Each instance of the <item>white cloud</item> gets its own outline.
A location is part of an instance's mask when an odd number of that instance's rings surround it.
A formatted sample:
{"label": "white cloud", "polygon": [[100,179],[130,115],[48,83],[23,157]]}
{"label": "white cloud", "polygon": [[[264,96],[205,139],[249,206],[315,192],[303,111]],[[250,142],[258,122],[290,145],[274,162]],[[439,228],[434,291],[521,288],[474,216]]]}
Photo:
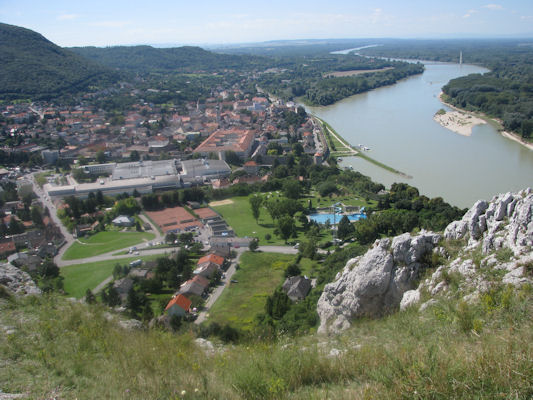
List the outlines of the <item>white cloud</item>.
{"label": "white cloud", "polygon": [[501,5],[497,4],[488,4],[481,7],[491,10],[501,10],[504,8]]}
{"label": "white cloud", "polygon": [[471,9],[472,10],[468,10],[462,17],[463,18],[469,18],[474,14],[478,12],[477,10]]}
{"label": "white cloud", "polygon": [[533,16],[520,16],[520,19],[523,20],[528,21],[533,20]]}
{"label": "white cloud", "polygon": [[71,20],[75,19],[79,17],[79,15],[75,14],[62,14],[56,17],[56,19],[60,21]]}

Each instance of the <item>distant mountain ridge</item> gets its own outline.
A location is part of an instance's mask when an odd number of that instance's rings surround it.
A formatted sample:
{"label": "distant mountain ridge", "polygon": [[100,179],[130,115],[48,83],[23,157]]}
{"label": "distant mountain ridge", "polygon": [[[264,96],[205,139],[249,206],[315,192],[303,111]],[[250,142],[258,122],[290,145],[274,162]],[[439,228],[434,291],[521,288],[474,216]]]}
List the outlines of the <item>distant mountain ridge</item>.
{"label": "distant mountain ridge", "polygon": [[21,27],[0,23],[0,84],[0,98],[13,99],[30,98],[34,100],[47,100],[65,94],[75,93],[86,90],[90,85],[107,84],[115,82],[120,76],[108,68],[79,56],[71,51],[60,47],[56,45],[37,32]]}
{"label": "distant mountain ridge", "polygon": [[165,72],[174,71],[180,73],[185,73],[201,71],[214,72],[226,69],[240,69],[244,67],[264,64],[266,60],[262,58],[248,55],[236,55],[220,54],[208,51],[199,47],[187,46],[168,48],[157,48],[145,45],[137,46],[117,46],[101,48],[97,47],[74,47],[69,49],[77,54],[112,68],[137,72]]}

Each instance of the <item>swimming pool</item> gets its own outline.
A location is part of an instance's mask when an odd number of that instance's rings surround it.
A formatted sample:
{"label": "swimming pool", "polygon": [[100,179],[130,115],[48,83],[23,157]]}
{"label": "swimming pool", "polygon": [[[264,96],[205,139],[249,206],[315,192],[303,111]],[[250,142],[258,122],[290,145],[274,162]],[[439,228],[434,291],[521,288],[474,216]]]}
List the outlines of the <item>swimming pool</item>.
{"label": "swimming pool", "polygon": [[[342,217],[342,214],[334,214],[331,213],[327,214],[313,214],[309,215],[310,219],[320,224],[325,224],[329,220],[329,224],[338,224]],[[357,221],[361,219],[365,219],[366,215],[362,213],[353,214],[347,215],[348,219],[352,222]]]}

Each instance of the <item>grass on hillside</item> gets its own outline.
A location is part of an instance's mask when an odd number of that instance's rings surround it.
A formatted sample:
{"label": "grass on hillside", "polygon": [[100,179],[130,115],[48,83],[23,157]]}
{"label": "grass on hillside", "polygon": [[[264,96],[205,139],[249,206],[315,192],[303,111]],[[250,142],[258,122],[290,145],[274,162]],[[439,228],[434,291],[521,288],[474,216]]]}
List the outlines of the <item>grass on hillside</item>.
{"label": "grass on hillside", "polygon": [[[184,333],[174,334],[155,329],[126,331],[110,320],[107,308],[68,302],[56,296],[30,297],[13,300],[0,293],[0,327],[9,327],[10,333],[0,334],[0,389],[5,393],[20,393],[28,398],[141,399],[306,399],[530,399],[533,393],[533,294],[530,286],[501,297],[497,296],[476,306],[466,306],[445,299],[422,313],[410,310],[381,319],[359,321],[348,331],[340,336],[326,337],[281,338],[274,342],[251,342],[229,346],[207,355],[194,343],[190,327],[184,327]],[[482,321],[474,331],[467,322]]]}
{"label": "grass on hillside", "polygon": [[146,232],[128,232],[106,231],[104,232],[100,232],[87,238],[81,238],[76,241],[68,248],[63,257],[63,260],[69,260],[80,259],[94,256],[117,250],[138,244],[144,241],[152,240],[156,236],[152,233]]}
{"label": "grass on hillside", "polygon": [[239,329],[250,330],[253,326],[256,315],[263,311],[266,299],[283,280],[284,271],[290,262],[294,260],[296,256],[273,253],[246,252],[240,257],[239,264],[240,268],[231,278],[239,283],[230,283],[209,311],[208,323],[215,322],[222,324],[229,324]]}
{"label": "grass on hillside", "polygon": [[86,290],[89,289],[93,290],[95,287],[111,275],[116,264],[124,265],[140,258],[146,261],[155,259],[164,255],[139,256],[128,258],[114,259],[98,262],[80,264],[63,267],[59,270],[64,279],[64,290],[68,296],[78,298],[85,296]]}

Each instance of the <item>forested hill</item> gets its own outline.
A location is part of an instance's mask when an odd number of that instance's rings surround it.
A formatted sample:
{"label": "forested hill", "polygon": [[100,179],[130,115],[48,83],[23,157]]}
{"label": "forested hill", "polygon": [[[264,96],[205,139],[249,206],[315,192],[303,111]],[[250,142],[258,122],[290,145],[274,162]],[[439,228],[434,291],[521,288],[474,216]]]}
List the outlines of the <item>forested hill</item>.
{"label": "forested hill", "polygon": [[70,49],[77,54],[98,62],[106,66],[124,70],[144,73],[149,72],[176,72],[183,73],[203,71],[208,72],[218,72],[225,69],[238,70],[247,69],[256,66],[264,67],[270,63],[267,59],[255,56],[219,54],[204,50],[198,47],[187,46],[172,48],[157,48],[144,45],[142,46],[118,46],[102,48],[94,47],[75,47]]}
{"label": "forested hill", "polygon": [[0,23],[0,98],[7,99],[13,99],[30,98],[34,100],[42,99],[47,100],[68,93],[74,93],[86,90],[89,85],[108,84],[118,80],[118,74],[108,69],[56,45],[38,33],[21,27]]}
{"label": "forested hill", "polygon": [[483,65],[491,71],[482,75],[475,74],[451,80],[443,89],[447,101],[466,110],[480,111],[492,117],[502,120],[504,128],[514,132],[529,140],[533,137],[533,39],[508,39],[504,40],[400,40],[361,51],[365,54],[380,56],[458,62],[461,51],[463,56],[463,62]]}

